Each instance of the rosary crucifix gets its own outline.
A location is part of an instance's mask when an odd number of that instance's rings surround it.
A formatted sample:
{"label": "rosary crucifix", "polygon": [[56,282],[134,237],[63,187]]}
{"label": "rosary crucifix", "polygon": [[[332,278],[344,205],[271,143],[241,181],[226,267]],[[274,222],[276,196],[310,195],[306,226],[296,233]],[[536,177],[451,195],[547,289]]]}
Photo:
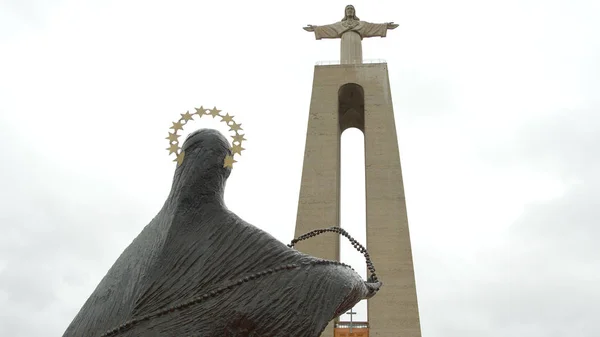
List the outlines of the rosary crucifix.
{"label": "rosary crucifix", "polygon": [[314,32],[317,40],[326,39],[341,38],[341,64],[355,63],[362,64],[362,47],[361,42],[364,37],[386,37],[387,29],[395,29],[399,25],[392,22],[380,24],[376,24],[362,21],[356,16],[354,6],[348,5],[345,9],[345,17],[339,22],[328,25],[319,26],[309,25],[303,29],[310,32]]}

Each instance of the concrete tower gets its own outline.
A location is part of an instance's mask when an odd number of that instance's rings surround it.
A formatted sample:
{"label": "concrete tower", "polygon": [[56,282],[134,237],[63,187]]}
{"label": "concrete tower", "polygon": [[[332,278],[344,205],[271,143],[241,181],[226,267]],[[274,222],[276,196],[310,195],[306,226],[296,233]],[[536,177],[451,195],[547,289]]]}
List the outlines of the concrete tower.
{"label": "concrete tower", "polygon": [[[359,20],[353,6],[347,6],[344,20],[330,25],[304,27],[306,31],[314,32],[316,39],[341,38],[341,56],[339,64],[315,66],[296,227],[296,237],[317,228],[339,226],[340,194],[340,143],[342,131],[354,126],[364,133],[365,144],[366,216],[367,247],[383,286],[379,293],[368,302],[369,337],[421,337],[412,255],[399,152],[390,88],[387,62],[363,64],[361,41],[363,37],[386,36],[387,30],[397,28],[393,23],[375,24]],[[305,253],[328,259],[339,260],[340,237],[329,233],[298,243],[297,248]],[[333,322],[321,336],[333,337],[334,331]]]}

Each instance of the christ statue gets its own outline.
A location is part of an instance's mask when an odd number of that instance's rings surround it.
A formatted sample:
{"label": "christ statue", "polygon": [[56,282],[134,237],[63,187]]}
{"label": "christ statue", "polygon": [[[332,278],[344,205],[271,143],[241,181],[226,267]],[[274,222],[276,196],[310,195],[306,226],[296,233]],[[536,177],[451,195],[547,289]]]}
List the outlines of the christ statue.
{"label": "christ statue", "polygon": [[341,64],[355,63],[362,64],[362,49],[361,42],[364,37],[386,37],[387,29],[395,29],[399,25],[392,22],[377,24],[361,21],[356,15],[355,7],[349,4],[345,9],[345,17],[339,22],[321,26],[309,25],[303,29],[310,32],[314,32],[317,40],[326,39],[341,38]]}

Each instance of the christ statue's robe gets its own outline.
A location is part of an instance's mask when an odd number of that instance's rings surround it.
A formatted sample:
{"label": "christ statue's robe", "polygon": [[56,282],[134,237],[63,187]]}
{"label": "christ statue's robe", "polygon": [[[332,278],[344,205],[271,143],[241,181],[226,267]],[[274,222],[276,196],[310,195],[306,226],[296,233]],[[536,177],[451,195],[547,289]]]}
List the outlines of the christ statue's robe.
{"label": "christ statue's robe", "polygon": [[324,39],[341,38],[341,64],[352,63],[362,63],[362,49],[361,40],[366,37],[386,37],[388,26],[387,24],[376,24],[363,21],[351,20],[345,20],[330,25],[316,26],[314,30],[315,36],[317,40]]}

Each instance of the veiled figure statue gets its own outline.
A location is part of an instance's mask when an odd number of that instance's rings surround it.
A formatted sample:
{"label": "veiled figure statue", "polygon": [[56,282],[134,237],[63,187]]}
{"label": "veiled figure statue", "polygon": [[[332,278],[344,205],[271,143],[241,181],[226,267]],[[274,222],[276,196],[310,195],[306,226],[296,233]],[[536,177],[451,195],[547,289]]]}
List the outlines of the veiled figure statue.
{"label": "veiled figure statue", "polygon": [[[328,261],[307,255],[285,245],[267,233],[246,222],[227,209],[224,203],[224,187],[232,169],[223,165],[225,156],[232,153],[225,137],[215,130],[203,129],[192,133],[184,142],[185,160],[176,168],[170,193],[161,210],[124,251],[91,295],[64,333],[64,337],[136,336],[184,337],[251,337],[318,337],[331,320],[348,310],[361,300],[373,296],[382,284],[375,281],[366,282],[349,267],[335,261]],[[261,199],[260,204],[268,211],[268,203]]]}
{"label": "veiled figure statue", "polygon": [[388,29],[395,29],[399,25],[391,22],[380,24],[370,23],[365,21],[361,21],[356,15],[356,11],[353,5],[347,5],[345,8],[345,16],[341,21],[331,24],[318,26],[312,25],[308,25],[302,29],[310,32],[314,32],[316,40],[327,39],[341,38],[341,64],[354,63],[362,64],[362,46],[361,42],[364,37],[386,37]]}

